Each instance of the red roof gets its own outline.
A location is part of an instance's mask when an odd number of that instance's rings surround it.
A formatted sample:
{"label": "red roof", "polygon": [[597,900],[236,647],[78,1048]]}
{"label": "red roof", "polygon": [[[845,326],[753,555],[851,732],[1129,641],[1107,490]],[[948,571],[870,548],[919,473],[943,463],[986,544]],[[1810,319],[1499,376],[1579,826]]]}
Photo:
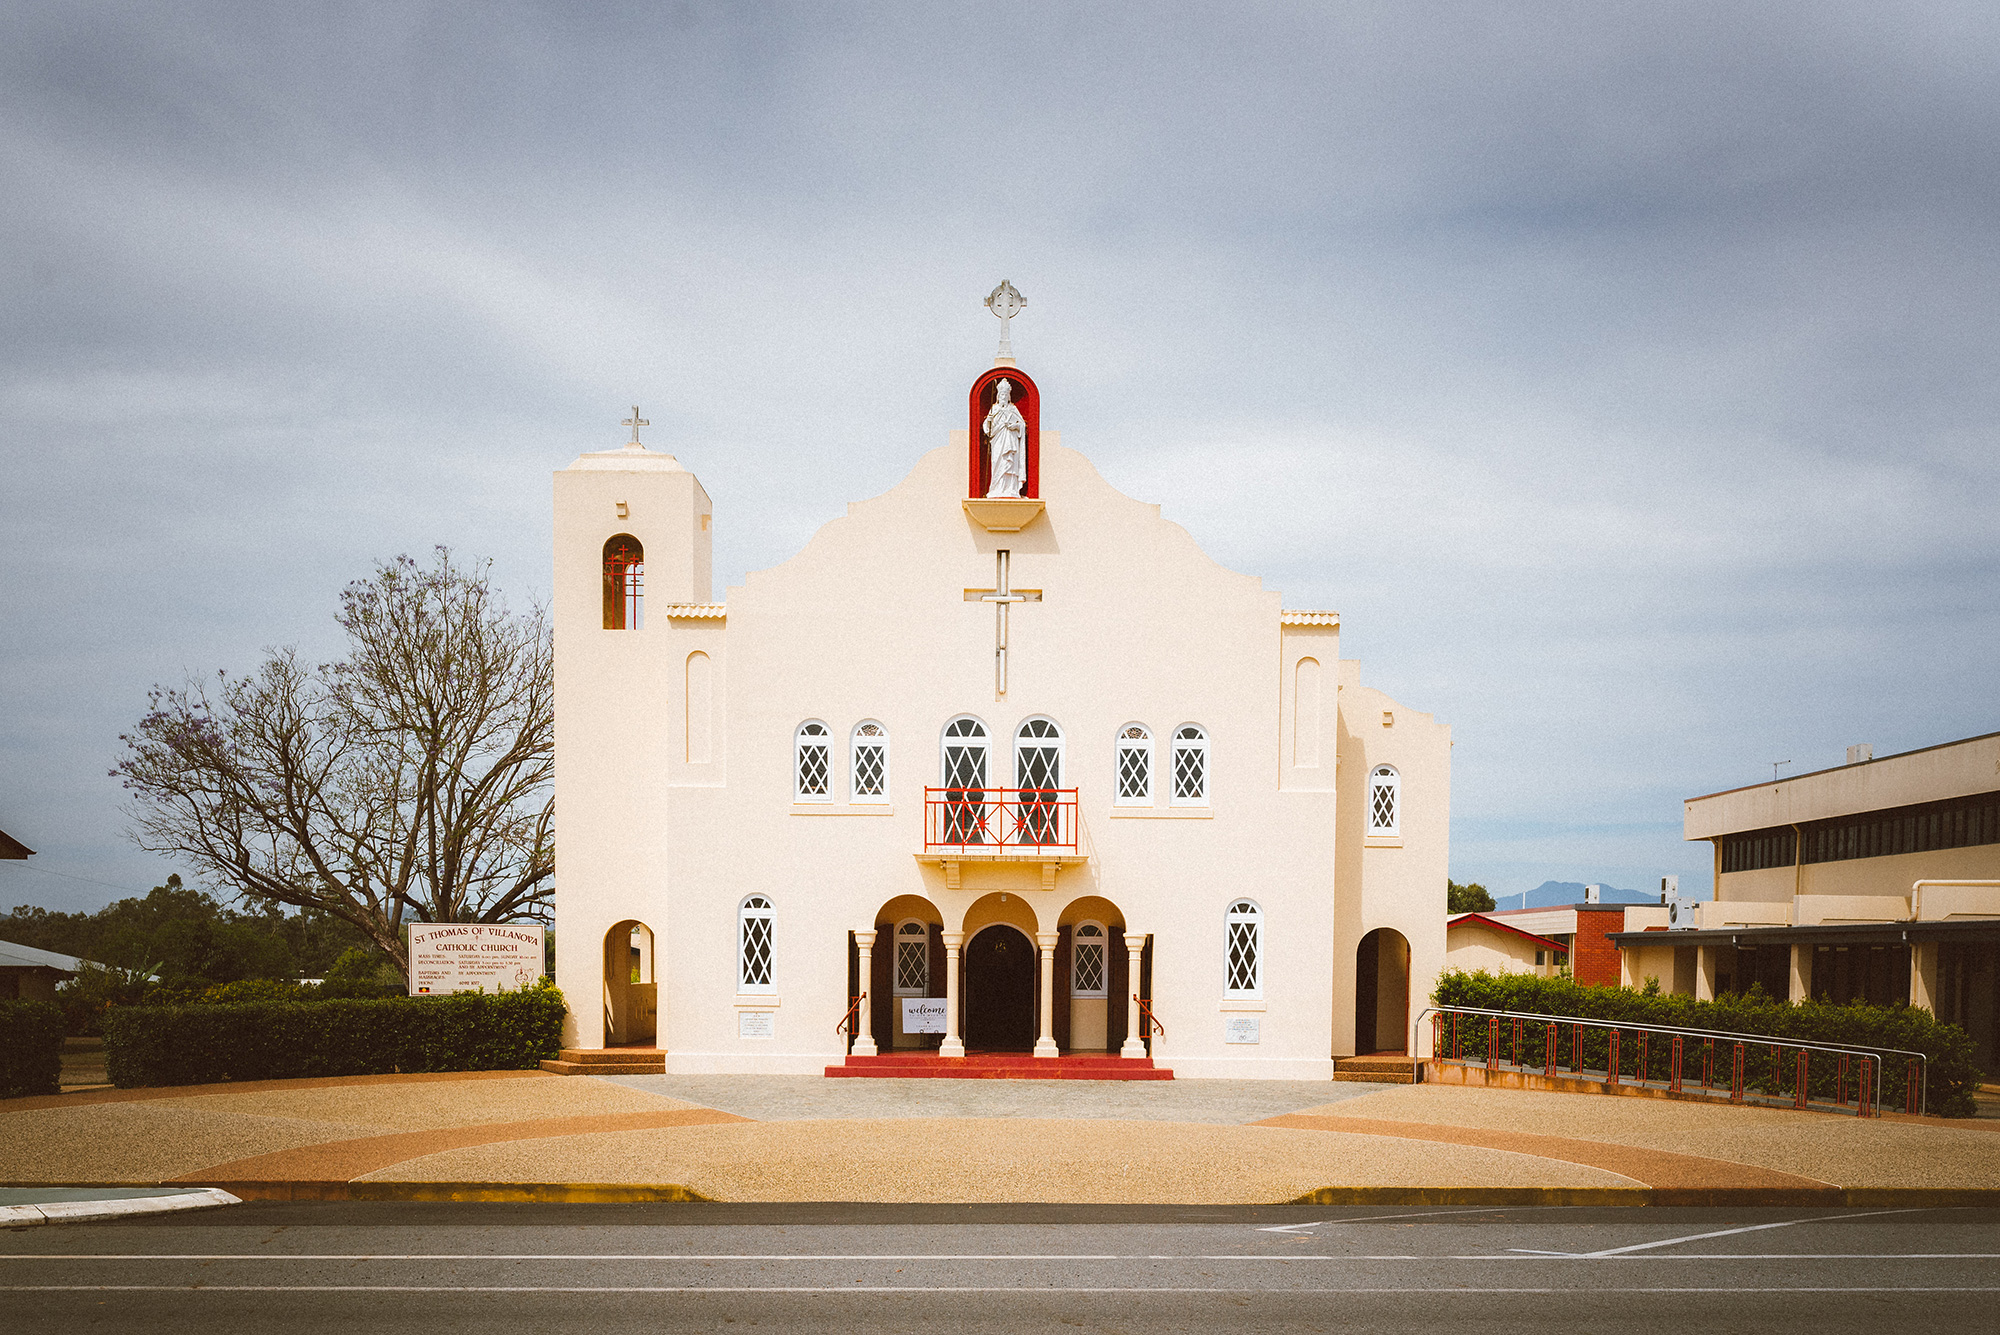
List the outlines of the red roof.
{"label": "red roof", "polygon": [[1527,932],[1479,913],[1468,913],[1449,920],[1446,925],[1448,930],[1452,927],[1463,925],[1478,925],[1500,932],[1513,935],[1535,943],[1538,947],[1564,953],[1568,953],[1569,947],[1552,939]]}

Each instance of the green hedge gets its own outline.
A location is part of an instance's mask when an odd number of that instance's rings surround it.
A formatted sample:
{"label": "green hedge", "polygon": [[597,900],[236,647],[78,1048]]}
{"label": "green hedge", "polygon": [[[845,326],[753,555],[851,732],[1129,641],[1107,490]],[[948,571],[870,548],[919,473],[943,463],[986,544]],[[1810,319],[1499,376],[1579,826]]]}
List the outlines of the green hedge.
{"label": "green hedge", "polygon": [[[1947,1117],[1973,1116],[1972,1090],[1978,1077],[1973,1039],[1958,1026],[1937,1022],[1929,1011],[1907,1007],[1809,1001],[1796,1004],[1774,1000],[1760,990],[1703,1001],[1685,995],[1581,984],[1567,978],[1451,970],[1440,976],[1432,998],[1435,1004],[1764,1035],[1798,1041],[1918,1051],[1929,1057],[1927,1096],[1928,1111]],[[1746,1084],[1771,1095],[1790,1097],[1797,1081],[1790,1054],[1783,1057],[1775,1071],[1768,1050],[1746,1054]],[[1882,1097],[1887,1111],[1904,1108],[1908,1067],[1892,1056],[1883,1063]],[[1812,1099],[1832,1099],[1838,1062],[1814,1056],[1807,1086]],[[1670,1040],[1658,1040],[1647,1046],[1647,1078],[1665,1081],[1672,1060]],[[1584,1034],[1584,1065],[1604,1069],[1608,1060],[1608,1033]],[[1699,1080],[1707,1045],[1685,1044],[1683,1079]],[[1638,1045],[1632,1035],[1621,1042],[1620,1067],[1626,1074],[1637,1074]],[[1532,1066],[1543,1061],[1542,1030],[1524,1034]],[[1559,1061],[1566,1066],[1574,1062],[1567,1035],[1559,1035]],[[1715,1079],[1728,1083],[1727,1057],[1717,1052]],[[1511,1031],[1504,1032],[1502,1048],[1511,1043]]]}
{"label": "green hedge", "polygon": [[281,1001],[173,1007],[115,1007],[105,1017],[107,1067],[111,1080],[120,1088],[405,1072],[534,1069],[540,1060],[557,1056],[566,1007],[559,990],[547,985],[518,992],[368,1000]]}
{"label": "green hedge", "polygon": [[61,1009],[49,1001],[0,1000],[0,1098],[59,1093],[64,1019]]}

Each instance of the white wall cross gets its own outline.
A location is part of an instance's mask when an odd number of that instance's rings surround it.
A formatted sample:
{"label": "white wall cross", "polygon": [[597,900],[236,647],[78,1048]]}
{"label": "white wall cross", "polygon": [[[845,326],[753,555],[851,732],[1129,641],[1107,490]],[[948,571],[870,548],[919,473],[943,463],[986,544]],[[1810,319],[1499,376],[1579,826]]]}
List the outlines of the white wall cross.
{"label": "white wall cross", "polygon": [[1000,549],[996,554],[996,589],[981,596],[980,600],[993,603],[996,609],[996,645],[995,658],[997,695],[1004,696],[1007,690],[1007,667],[1009,608],[1012,604],[1028,601],[1027,597],[1012,593],[1010,583],[1010,551]]}

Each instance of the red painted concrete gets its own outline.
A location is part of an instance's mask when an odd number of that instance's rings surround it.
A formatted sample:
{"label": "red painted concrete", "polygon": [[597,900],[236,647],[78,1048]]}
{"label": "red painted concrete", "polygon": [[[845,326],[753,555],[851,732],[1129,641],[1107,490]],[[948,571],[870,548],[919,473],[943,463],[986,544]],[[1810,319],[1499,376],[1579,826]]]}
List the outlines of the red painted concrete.
{"label": "red painted concrete", "polygon": [[847,1057],[845,1064],[825,1067],[826,1077],[1063,1080],[1172,1080],[1172,1070],[1155,1067],[1149,1058],[1130,1059],[1108,1054],[1081,1054],[1039,1059],[1024,1053],[973,1053],[964,1058],[944,1058],[928,1052]]}

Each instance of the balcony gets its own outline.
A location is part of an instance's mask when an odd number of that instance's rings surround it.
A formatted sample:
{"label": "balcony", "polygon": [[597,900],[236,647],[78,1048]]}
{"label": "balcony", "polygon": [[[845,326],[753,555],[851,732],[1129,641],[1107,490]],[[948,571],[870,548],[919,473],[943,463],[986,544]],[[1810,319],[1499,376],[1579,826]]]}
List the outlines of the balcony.
{"label": "balcony", "polygon": [[1043,889],[1053,889],[1056,873],[1064,866],[1086,862],[1078,844],[1078,796],[1077,789],[927,788],[925,795],[925,844],[919,860],[938,862],[950,888],[958,889],[960,864],[967,861],[1040,864]]}

